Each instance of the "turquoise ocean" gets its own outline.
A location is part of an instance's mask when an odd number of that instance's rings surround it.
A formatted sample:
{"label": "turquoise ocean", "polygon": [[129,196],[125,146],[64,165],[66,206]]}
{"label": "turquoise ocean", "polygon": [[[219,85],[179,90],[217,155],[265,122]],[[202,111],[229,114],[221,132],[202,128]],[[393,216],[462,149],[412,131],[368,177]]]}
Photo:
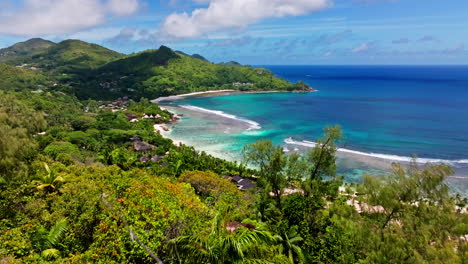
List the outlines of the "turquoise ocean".
{"label": "turquoise ocean", "polygon": [[359,182],[365,173],[378,174],[388,173],[391,162],[407,163],[414,154],[420,163],[431,162],[448,162],[457,172],[447,180],[452,189],[467,196],[468,188],[468,66],[263,66],[282,78],[295,82],[301,80],[319,91],[310,93],[285,93],[239,94],[191,98],[161,103],[170,110],[183,115],[181,121],[175,124],[168,136],[216,156],[231,160],[240,160],[242,147],[259,139],[271,139],[275,144],[282,145],[286,152],[304,151],[314,146],[313,142],[323,134],[324,126],[341,125],[345,138],[338,143],[338,172],[349,182]]}

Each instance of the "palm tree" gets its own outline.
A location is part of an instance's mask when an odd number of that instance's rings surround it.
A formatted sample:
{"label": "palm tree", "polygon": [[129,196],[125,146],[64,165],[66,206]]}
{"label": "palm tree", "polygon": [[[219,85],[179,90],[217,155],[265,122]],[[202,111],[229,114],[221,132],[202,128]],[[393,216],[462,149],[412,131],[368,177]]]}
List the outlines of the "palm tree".
{"label": "palm tree", "polygon": [[44,227],[40,227],[38,231],[35,236],[36,247],[42,251],[41,253],[42,257],[48,260],[55,259],[60,257],[60,252],[58,248],[62,247],[61,240],[63,235],[68,227],[68,223],[66,219],[60,219],[54,224],[48,232]]}
{"label": "palm tree", "polygon": [[61,184],[65,182],[64,178],[60,176],[56,176],[56,175],[55,171],[51,170],[48,165],[44,162],[44,166],[47,172],[47,175],[35,177],[34,181],[32,181],[38,184],[39,185],[35,188],[39,190],[51,191],[56,190]]}
{"label": "palm tree", "polygon": [[185,260],[192,260],[196,259],[198,263],[226,264],[239,263],[271,263],[264,258],[268,251],[264,248],[275,240],[270,233],[259,228],[249,229],[241,226],[232,232],[227,230],[225,225],[218,216],[214,221],[214,227],[211,233],[207,236],[201,236],[199,233],[192,236],[183,236],[172,240],[172,250],[175,256],[177,256],[179,263],[184,263]]}
{"label": "palm tree", "polygon": [[280,236],[276,236],[276,239],[279,243],[279,252],[287,256],[292,264],[297,263],[304,263],[304,255],[301,248],[297,244],[304,240],[299,236],[297,231],[298,227],[296,226],[291,226],[287,232],[283,232]]}

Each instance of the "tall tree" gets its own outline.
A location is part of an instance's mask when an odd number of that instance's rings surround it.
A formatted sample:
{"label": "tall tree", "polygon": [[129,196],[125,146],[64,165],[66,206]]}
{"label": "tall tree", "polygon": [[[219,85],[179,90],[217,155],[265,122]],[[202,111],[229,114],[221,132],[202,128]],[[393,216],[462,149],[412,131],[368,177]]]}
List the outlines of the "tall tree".
{"label": "tall tree", "polygon": [[281,206],[281,197],[284,189],[288,184],[286,175],[283,171],[287,163],[287,159],[285,156],[282,148],[278,146],[274,146],[270,140],[260,140],[245,147],[243,151],[245,161],[260,167],[260,180],[266,191],[272,193],[279,209]]}
{"label": "tall tree", "polygon": [[450,195],[448,187],[445,183],[446,178],[454,172],[450,167],[444,164],[427,164],[421,169],[414,160],[408,167],[398,164],[393,164],[393,171],[390,175],[378,177],[365,176],[363,185],[359,189],[361,195],[360,199],[363,204],[362,209],[364,214],[369,215],[369,228],[377,231],[370,239],[366,263],[460,263],[466,253],[466,242],[463,238],[467,231],[466,224],[468,217],[457,208],[457,201]]}
{"label": "tall tree", "polygon": [[341,185],[341,181],[336,181],[336,154],[337,148],[335,143],[342,138],[342,132],[339,126],[325,128],[324,136],[316,141],[316,145],[308,154],[308,160],[310,163],[312,168],[310,173],[310,177],[304,182],[303,187],[306,194],[309,195],[315,194],[320,195],[324,193],[336,196],[339,185]]}

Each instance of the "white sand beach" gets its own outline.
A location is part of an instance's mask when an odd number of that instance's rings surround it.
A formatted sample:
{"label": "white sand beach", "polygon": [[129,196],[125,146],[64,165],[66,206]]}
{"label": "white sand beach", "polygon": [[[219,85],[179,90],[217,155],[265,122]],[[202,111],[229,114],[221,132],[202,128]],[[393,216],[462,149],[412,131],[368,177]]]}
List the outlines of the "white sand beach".
{"label": "white sand beach", "polygon": [[226,90],[212,90],[200,92],[196,92],[184,94],[170,96],[164,97],[160,97],[151,101],[151,102],[156,103],[158,103],[162,101],[167,101],[180,100],[186,98],[184,97],[197,96],[208,94],[219,93],[236,92],[236,90],[228,89],[224,89]]}
{"label": "white sand beach", "polygon": [[[229,89],[225,89],[223,90],[212,90],[200,92],[196,92],[184,94],[170,96],[164,97],[160,97],[151,101],[151,102],[156,103],[158,103],[164,101],[172,101],[185,99],[185,98],[189,97],[208,96],[206,95],[212,96],[219,95],[234,94],[252,94],[275,93],[293,93],[298,91],[289,92],[289,91],[268,90],[266,91],[244,91]],[[318,92],[318,90],[314,90],[312,91],[299,91],[302,92]]]}
{"label": "white sand beach", "polygon": [[166,126],[169,124],[156,124],[152,127],[154,127],[156,133],[159,133],[162,137],[167,138],[172,140],[174,145],[179,146],[183,144],[185,145],[185,143],[183,141],[179,140],[175,140],[167,136],[168,131],[169,133],[169,128]]}

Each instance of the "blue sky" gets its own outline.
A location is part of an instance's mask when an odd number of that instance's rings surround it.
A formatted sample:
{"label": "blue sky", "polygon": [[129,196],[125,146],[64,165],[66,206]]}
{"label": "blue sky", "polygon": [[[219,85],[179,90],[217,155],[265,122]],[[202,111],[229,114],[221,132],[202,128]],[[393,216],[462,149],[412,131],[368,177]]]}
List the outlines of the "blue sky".
{"label": "blue sky", "polygon": [[59,41],[70,38],[79,39],[99,44],[124,53],[130,53],[165,45],[191,54],[198,53],[215,62],[235,60],[245,64],[436,64],[468,64],[468,1],[462,0],[250,0],[0,0],[0,47],[6,47],[16,42],[35,37],[41,37],[55,41]]}

